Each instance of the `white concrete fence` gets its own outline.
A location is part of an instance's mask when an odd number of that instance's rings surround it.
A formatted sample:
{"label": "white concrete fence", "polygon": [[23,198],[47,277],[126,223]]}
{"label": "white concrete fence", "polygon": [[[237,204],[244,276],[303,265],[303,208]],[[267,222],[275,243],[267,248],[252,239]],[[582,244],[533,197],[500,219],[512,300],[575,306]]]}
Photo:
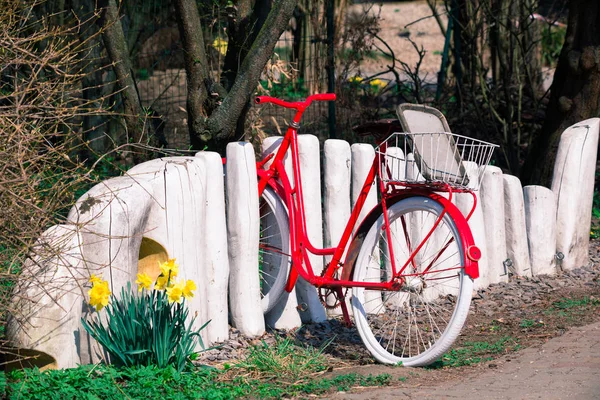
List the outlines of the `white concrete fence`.
{"label": "white concrete fence", "polygon": [[[12,346],[44,353],[55,359],[54,367],[64,368],[98,361],[98,347],[81,326],[80,319],[88,317],[90,312],[86,297],[91,273],[108,280],[114,294],[130,283],[134,285],[138,271],[158,276],[158,261],[176,257],[182,278],[194,280],[199,288],[188,304],[198,326],[212,320],[202,334],[206,345],[227,339],[229,323],[248,336],[260,336],[267,326],[286,329],[297,327],[303,322],[324,320],[328,317],[313,287],[300,281],[293,292],[263,317],[259,290],[258,259],[259,219],[254,150],[248,143],[230,143],[228,147],[225,180],[220,157],[215,153],[200,152],[194,157],[173,157],[154,160],[135,166],[124,176],[103,181],[80,198],[69,214],[67,223],[47,229],[24,269],[15,291],[12,308],[21,311],[9,318],[7,333]],[[587,264],[595,168],[600,119],[589,119],[568,128],[561,137],[551,190],[540,186],[522,187],[518,178],[504,174],[496,167],[487,167],[479,194],[480,203],[470,221],[476,242],[483,252],[476,289],[507,280],[509,272],[518,276],[556,273],[560,269],[572,269]],[[325,141],[322,161],[317,137],[302,134],[299,139],[301,168],[306,204],[308,233],[313,244],[329,246],[337,243],[375,154],[372,146],[333,140]],[[263,144],[263,153],[276,150],[281,139],[269,137]],[[456,195],[456,203],[464,213],[470,206],[469,195]],[[310,259],[317,274],[329,260],[315,256]],[[366,202],[364,216],[377,201],[374,189]]]}

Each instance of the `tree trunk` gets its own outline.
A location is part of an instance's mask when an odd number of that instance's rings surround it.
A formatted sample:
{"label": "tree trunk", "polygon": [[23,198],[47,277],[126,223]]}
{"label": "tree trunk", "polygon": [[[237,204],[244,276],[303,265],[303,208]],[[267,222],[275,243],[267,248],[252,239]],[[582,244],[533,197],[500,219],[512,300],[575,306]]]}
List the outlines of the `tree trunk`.
{"label": "tree trunk", "polygon": [[221,78],[221,85],[228,91],[232,87],[242,61],[246,56],[252,44],[263,25],[268,15],[271,8],[271,0],[257,0],[252,10],[251,0],[239,0],[235,7],[228,8],[228,46],[224,61],[223,72]]}
{"label": "tree trunk", "polygon": [[[96,5],[94,1],[86,0],[75,0],[70,3],[73,11],[83,25],[77,32],[82,43],[91,42],[90,46],[86,46],[80,54],[80,61],[78,67],[83,71],[82,82],[82,97],[91,104],[95,103],[99,105],[103,100],[103,70],[98,68],[95,61],[100,60],[102,50],[99,32],[94,15]],[[109,142],[103,116],[98,114],[83,115],[83,138],[87,145],[80,154],[83,158],[93,162],[100,156],[106,153],[109,149]],[[56,2],[64,8],[64,0]],[[56,12],[58,16],[65,12]]]}
{"label": "tree trunk", "polygon": [[[239,0],[236,8],[230,6],[228,30],[228,46],[224,61],[223,72],[221,76],[221,84],[227,91],[231,90],[237,76],[241,62],[247,55],[251,44],[255,39],[265,22],[271,9],[272,0],[255,0],[253,9],[250,0]],[[249,101],[238,117],[235,132],[235,136],[239,138],[244,136],[245,119],[250,107]]]}
{"label": "tree trunk", "polygon": [[262,28],[258,34],[242,63],[232,87],[222,103],[209,118],[207,126],[211,136],[220,141],[227,141],[234,132],[238,118],[252,95],[256,89],[262,70],[273,53],[277,41],[286,28],[298,0],[276,0]]}
{"label": "tree trunk", "polygon": [[296,7],[294,11],[294,18],[296,22],[291,31],[292,35],[292,51],[291,62],[295,64],[295,68],[300,69],[300,56],[302,49],[302,34],[304,31],[304,26],[306,23],[306,16],[304,12],[300,7]]}
{"label": "tree trunk", "polygon": [[[245,57],[237,60],[236,74],[227,79],[235,78],[228,93],[219,93],[218,97],[224,96],[221,102],[216,102],[214,107],[210,106],[211,95],[220,91],[220,86],[213,83],[209,77],[201,25],[195,0],[175,0],[175,7],[184,50],[188,89],[187,111],[192,148],[203,149],[206,145],[215,150],[224,148],[223,144],[231,138],[239,125],[238,121],[243,114],[250,98],[255,91],[261,74],[267,62],[272,55],[277,41],[287,26],[298,0],[277,0],[273,2],[271,9],[253,41],[247,40],[251,45]],[[257,2],[255,10],[260,7]]]}
{"label": "tree trunk", "polygon": [[[103,31],[103,41],[117,78],[117,82],[121,90],[120,94],[123,102],[123,109],[125,124],[130,142],[144,144],[146,139],[144,132],[144,125],[142,121],[143,113],[131,68],[128,48],[120,20],[116,0],[103,0],[98,2],[102,11],[102,15],[100,21]],[[140,149],[136,149],[133,153],[133,159],[136,163],[144,160],[145,152]]]}
{"label": "tree trunk", "polygon": [[525,184],[543,184],[549,186],[551,180],[556,150],[561,133],[570,126],[582,120],[598,116],[600,103],[600,3],[596,0],[570,0],[569,5],[569,17],[565,41],[559,59],[551,89],[551,95],[546,117],[541,133],[534,142],[527,159],[522,169],[521,178]]}
{"label": "tree trunk", "polygon": [[205,103],[209,95],[207,86],[205,82],[209,79],[209,72],[201,23],[195,0],[178,0],[174,2],[182,44],[184,51],[184,63],[186,71],[187,85],[187,103],[188,124],[190,135],[190,142],[193,149],[202,149],[209,137],[205,136],[204,130],[207,116],[205,108]]}

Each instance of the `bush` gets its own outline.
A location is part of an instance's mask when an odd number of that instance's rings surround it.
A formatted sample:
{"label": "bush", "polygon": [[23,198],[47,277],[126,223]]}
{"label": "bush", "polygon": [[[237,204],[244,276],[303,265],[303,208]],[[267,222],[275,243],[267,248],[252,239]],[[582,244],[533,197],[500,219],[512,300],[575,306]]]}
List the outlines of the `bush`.
{"label": "bush", "polygon": [[[87,68],[83,55],[88,53],[95,36],[84,42],[78,35],[84,21],[69,21],[66,15],[64,25],[53,26],[50,20],[54,17],[40,12],[41,2],[34,0],[6,0],[0,8],[0,48],[3,52],[0,67],[0,285],[0,322],[10,311],[9,296],[26,257],[30,256],[39,237],[50,226],[64,222],[67,213],[79,194],[96,182],[96,176],[77,157],[88,147],[83,140],[82,120],[86,117],[105,113],[101,102],[88,102],[82,92],[82,84]],[[5,334],[0,327],[0,343]]]}

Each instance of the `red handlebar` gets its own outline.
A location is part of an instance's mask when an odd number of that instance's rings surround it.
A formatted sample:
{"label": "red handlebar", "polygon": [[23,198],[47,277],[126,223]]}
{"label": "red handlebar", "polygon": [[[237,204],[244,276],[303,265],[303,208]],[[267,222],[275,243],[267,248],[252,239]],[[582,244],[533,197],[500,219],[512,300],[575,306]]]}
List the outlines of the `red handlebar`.
{"label": "red handlebar", "polygon": [[313,101],[335,101],[336,99],[336,94],[334,93],[325,93],[323,94],[316,94],[312,95],[307,98],[307,102],[310,98]]}
{"label": "red handlebar", "polygon": [[305,101],[295,102],[288,102],[274,97],[268,96],[258,96],[254,99],[256,104],[271,103],[285,108],[298,109],[304,109],[310,105],[312,101],[334,101],[336,97],[335,93],[326,93],[322,94],[315,94],[307,97]]}

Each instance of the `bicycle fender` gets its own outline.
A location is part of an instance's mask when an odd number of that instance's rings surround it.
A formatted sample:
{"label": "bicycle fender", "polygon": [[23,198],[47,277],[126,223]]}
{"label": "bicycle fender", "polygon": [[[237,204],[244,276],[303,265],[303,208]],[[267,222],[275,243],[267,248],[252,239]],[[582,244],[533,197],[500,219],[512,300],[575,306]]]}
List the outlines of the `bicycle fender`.
{"label": "bicycle fender", "polygon": [[[388,207],[406,198],[417,196],[429,198],[442,204],[450,216],[454,221],[458,229],[464,254],[466,255],[464,262],[465,273],[474,280],[479,277],[478,261],[481,257],[481,253],[479,249],[475,244],[470,228],[467,221],[459,209],[451,202],[447,198],[432,192],[417,192],[413,191],[409,194],[401,193],[390,197],[386,200]],[[375,206],[364,219],[357,230],[349,246],[342,273],[341,279],[346,280],[350,280],[353,275],[357,258],[365,238],[369,230],[383,212],[381,203]]]}
{"label": "bicycle fender", "polygon": [[428,197],[442,204],[456,225],[461,239],[462,248],[465,255],[464,264],[465,274],[466,274],[473,279],[479,278],[479,273],[478,262],[481,257],[481,251],[476,245],[468,222],[460,210],[450,201],[446,197],[433,193]]}

